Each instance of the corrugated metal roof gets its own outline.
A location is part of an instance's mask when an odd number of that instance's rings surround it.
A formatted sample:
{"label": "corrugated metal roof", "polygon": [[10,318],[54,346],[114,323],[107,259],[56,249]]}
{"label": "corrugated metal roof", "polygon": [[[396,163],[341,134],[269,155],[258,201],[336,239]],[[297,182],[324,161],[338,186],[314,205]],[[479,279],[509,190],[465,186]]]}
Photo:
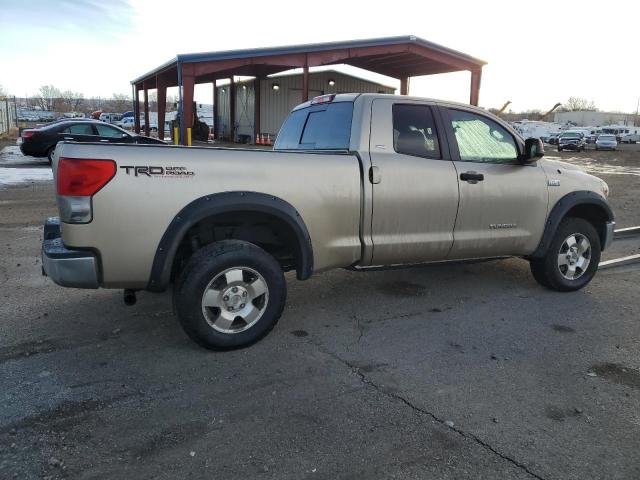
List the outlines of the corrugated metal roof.
{"label": "corrugated metal roof", "polygon": [[343,49],[408,44],[413,44],[424,47],[480,67],[486,64],[486,62],[466,54],[412,35],[356,40],[297,45],[248,49],[214,52],[179,54],[173,59],[143,75],[133,80],[132,84],[139,83],[179,63],[195,63],[269,56],[319,52]]}

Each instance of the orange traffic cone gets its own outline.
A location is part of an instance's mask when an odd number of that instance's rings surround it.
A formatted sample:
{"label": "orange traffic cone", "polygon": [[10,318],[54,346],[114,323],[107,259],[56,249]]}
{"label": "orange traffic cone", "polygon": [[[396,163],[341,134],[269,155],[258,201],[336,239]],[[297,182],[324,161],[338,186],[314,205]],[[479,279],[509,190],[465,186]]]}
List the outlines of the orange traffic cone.
{"label": "orange traffic cone", "polygon": [[265,144],[270,145],[272,144],[270,136],[270,134],[267,134],[267,143]]}
{"label": "orange traffic cone", "polygon": [[258,134],[256,134],[256,138],[255,143],[256,145],[260,145],[260,135]]}

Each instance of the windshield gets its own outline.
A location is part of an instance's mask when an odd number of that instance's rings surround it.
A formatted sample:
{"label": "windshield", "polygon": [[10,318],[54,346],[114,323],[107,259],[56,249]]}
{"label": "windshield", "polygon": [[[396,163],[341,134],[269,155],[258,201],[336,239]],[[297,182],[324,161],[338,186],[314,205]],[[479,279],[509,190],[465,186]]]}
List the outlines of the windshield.
{"label": "windshield", "polygon": [[615,136],[611,135],[600,135],[599,138],[601,140],[614,140],[615,138]]}
{"label": "windshield", "polygon": [[561,138],[565,139],[566,138],[580,138],[580,134],[576,133],[565,133],[561,135]]}

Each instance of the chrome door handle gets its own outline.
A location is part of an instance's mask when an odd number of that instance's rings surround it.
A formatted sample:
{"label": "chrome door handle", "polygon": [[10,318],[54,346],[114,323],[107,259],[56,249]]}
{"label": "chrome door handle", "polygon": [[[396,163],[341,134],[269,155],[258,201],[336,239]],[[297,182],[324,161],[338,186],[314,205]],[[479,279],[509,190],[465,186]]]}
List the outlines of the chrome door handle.
{"label": "chrome door handle", "polygon": [[106,139],[101,139],[98,141],[107,143],[110,141]]}
{"label": "chrome door handle", "polygon": [[74,140],[74,138],[72,137],[64,137],[64,140]]}

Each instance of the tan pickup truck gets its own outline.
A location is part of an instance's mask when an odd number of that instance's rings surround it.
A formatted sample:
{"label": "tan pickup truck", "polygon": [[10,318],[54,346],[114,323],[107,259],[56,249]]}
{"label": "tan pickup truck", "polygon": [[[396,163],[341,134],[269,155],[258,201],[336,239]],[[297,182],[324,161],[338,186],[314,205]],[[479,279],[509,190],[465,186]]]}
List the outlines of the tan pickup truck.
{"label": "tan pickup truck", "polygon": [[606,183],[571,165],[543,158],[543,147],[539,139],[522,139],[509,125],[481,109],[455,103],[402,96],[371,94],[339,94],[318,97],[295,108],[286,120],[272,150],[189,148],[173,146],[59,143],[53,160],[60,217],[47,220],[43,244],[43,269],[56,283],[73,288],[125,288],[125,299],[133,301],[136,289],[161,292],[173,285],[174,305],[180,322],[191,339],[208,348],[225,349],[246,346],[266,335],[279,319],[286,301],[285,271],[295,270],[300,281],[332,268],[370,269],[404,265],[511,256],[526,258],[538,283],[563,292],[581,288],[594,277],[602,251],[612,239],[614,223]]}

